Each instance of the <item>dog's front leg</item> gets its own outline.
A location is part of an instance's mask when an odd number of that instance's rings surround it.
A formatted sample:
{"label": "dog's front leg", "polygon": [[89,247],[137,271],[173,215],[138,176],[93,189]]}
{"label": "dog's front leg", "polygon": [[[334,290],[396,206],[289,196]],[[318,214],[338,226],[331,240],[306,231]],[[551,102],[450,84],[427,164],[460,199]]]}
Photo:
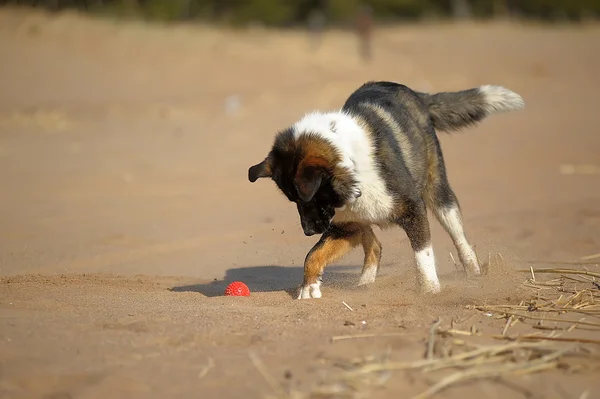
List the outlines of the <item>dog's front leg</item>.
{"label": "dog's front leg", "polygon": [[362,246],[363,244],[365,254],[363,268],[358,284],[359,286],[373,283],[375,282],[381,259],[382,251],[382,244],[378,239],[370,226],[364,226],[362,232]]}
{"label": "dog's front leg", "polygon": [[322,282],[322,276],[324,268],[329,264],[340,258],[356,246],[361,243],[361,227],[353,223],[332,225],[330,229],[322,235],[320,239],[310,251],[306,257],[304,265],[304,279],[303,284],[299,291],[297,299],[320,298],[322,296],[320,287]]}

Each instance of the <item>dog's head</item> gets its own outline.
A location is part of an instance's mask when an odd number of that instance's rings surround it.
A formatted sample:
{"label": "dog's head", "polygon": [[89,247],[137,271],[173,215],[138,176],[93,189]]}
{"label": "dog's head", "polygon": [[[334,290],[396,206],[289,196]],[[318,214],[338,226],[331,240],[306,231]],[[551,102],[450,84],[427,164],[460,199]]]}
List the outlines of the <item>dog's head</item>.
{"label": "dog's head", "polygon": [[260,178],[271,178],[288,199],[296,204],[305,235],[310,236],[323,233],[328,229],[335,214],[335,209],[360,196],[352,171],[340,166],[341,156],[334,146],[317,135],[306,134],[295,138],[292,131],[288,129],[277,136],[270,152],[263,161],[249,168],[248,177],[250,182],[254,182]]}

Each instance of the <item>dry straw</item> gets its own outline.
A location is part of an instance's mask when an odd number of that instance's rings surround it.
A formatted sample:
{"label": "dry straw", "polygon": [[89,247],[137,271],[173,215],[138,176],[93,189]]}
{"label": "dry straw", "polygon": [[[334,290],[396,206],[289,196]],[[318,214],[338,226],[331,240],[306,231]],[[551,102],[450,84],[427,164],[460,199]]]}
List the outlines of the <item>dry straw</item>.
{"label": "dry straw", "polygon": [[[452,322],[449,328],[443,328],[441,318],[434,322],[429,331],[424,359],[406,362],[398,362],[371,356],[367,360],[341,364],[343,370],[335,380],[331,380],[312,394],[319,394],[331,397],[352,397],[386,381],[392,372],[401,370],[425,373],[446,373],[425,391],[416,395],[412,399],[427,399],[452,386],[469,381],[485,379],[492,381],[503,381],[508,377],[557,370],[573,372],[591,371],[600,368],[600,340],[574,335],[579,330],[589,330],[600,331],[600,290],[595,283],[600,274],[582,270],[560,269],[534,269],[522,270],[531,276],[523,284],[532,290],[533,297],[516,305],[508,304],[470,306],[469,309],[506,320],[500,334],[483,334],[474,327],[469,330],[455,329]],[[470,337],[486,338],[505,342],[482,346],[464,341]],[[510,330],[517,322],[532,329],[533,333],[511,334]],[[385,337],[390,335],[363,334],[359,336],[334,337],[333,341],[344,339]],[[558,278],[542,282],[540,275],[559,274]],[[545,334],[539,330],[551,330]]]}

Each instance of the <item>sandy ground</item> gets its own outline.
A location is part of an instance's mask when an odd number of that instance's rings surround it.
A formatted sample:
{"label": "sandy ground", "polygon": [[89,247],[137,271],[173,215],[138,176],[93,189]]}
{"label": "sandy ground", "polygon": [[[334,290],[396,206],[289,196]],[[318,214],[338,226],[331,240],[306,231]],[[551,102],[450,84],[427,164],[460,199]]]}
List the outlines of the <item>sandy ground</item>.
{"label": "sandy ground", "polygon": [[[90,20],[71,15],[47,16],[37,13],[0,10],[0,222],[0,398],[263,398],[274,390],[248,355],[255,352],[276,383],[304,395],[335,373],[335,361],[387,353],[396,360],[421,360],[430,326],[438,317],[468,330],[472,325],[497,334],[506,323],[464,306],[485,303],[515,303],[531,294],[520,285],[526,277],[514,269],[530,267],[530,260],[570,260],[600,252],[600,174],[593,168],[586,173],[561,174],[561,165],[600,165],[598,94],[600,87],[600,29],[470,25],[386,28],[377,31],[374,62],[365,66],[357,58],[353,36],[330,32],[318,53],[311,54],[304,34],[256,31],[232,33],[202,28],[164,28]],[[303,236],[295,209],[268,181],[249,184],[246,168],[264,158],[275,132],[311,109],[339,107],[352,89],[369,79],[391,79],[428,91],[455,90],[486,84],[502,84],[522,94],[528,105],[523,112],[494,116],[474,130],[441,138],[452,184],[462,204],[467,231],[481,258],[501,252],[501,270],[473,282],[456,277],[449,253],[456,251],[437,223],[432,221],[433,237],[444,293],[432,299],[415,292],[412,255],[405,235],[400,229],[378,233],[384,245],[382,271],[374,286],[355,288],[362,259],[359,249],[327,269],[322,300],[296,301],[289,295],[301,282],[303,258],[316,239]],[[437,395],[442,398],[521,397],[567,398],[600,397],[598,374],[549,371],[504,381],[478,381],[453,387]],[[412,397],[436,382],[430,375],[397,371],[382,386],[362,388],[353,394],[373,398]],[[244,280],[253,292],[249,298],[223,297],[224,287],[233,280]],[[333,336],[372,332],[376,338],[330,341]]]}

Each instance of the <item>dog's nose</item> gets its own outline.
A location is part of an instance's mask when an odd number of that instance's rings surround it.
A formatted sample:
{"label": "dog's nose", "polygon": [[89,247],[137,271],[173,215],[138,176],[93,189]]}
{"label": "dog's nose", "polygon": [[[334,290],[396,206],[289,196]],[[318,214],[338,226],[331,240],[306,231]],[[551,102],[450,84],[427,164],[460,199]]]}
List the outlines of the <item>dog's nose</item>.
{"label": "dog's nose", "polygon": [[307,236],[313,236],[315,234],[315,230],[311,228],[305,228],[304,230],[304,234]]}

